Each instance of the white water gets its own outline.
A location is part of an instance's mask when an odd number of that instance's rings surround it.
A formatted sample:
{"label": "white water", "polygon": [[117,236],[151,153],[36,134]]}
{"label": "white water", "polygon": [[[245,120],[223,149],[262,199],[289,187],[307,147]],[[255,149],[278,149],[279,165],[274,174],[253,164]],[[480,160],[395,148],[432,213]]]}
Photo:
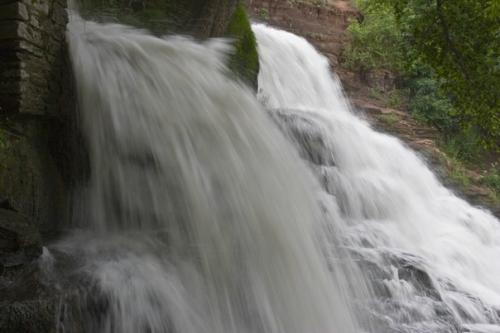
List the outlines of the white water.
{"label": "white water", "polygon": [[357,254],[366,274],[371,277],[377,300],[366,300],[366,307],[380,324],[379,332],[500,332],[500,222],[487,212],[470,206],[441,185],[433,174],[415,154],[395,138],[376,132],[351,112],[348,102],[344,99],[338,79],[329,72],[328,62],[305,40],[292,34],[256,24],[253,28],[258,40],[261,70],[259,77],[259,97],[301,150],[308,150],[311,165],[326,189],[332,196],[329,200],[338,203],[341,214],[348,225],[343,231],[345,237],[344,244]]}
{"label": "white water", "polygon": [[[61,331],[72,331],[72,325],[84,325],[77,329],[89,332],[150,333],[154,332],[271,333],[339,333],[360,332],[349,301],[356,295],[366,295],[362,280],[345,252],[336,245],[332,234],[326,243],[323,229],[326,216],[316,198],[321,191],[319,183],[249,90],[226,77],[225,57],[228,47],[224,41],[214,40],[201,44],[184,38],[170,37],[162,40],[123,26],[97,24],[73,18],[68,34],[78,93],[82,123],[90,154],[90,181],[82,196],[82,229],[52,248],[56,257],[72,258],[73,268],[69,276],[79,285],[80,295],[64,305],[61,316],[69,317],[60,326]],[[325,256],[340,263],[330,271]],[[357,284],[356,292],[347,284]],[[76,318],[82,320],[80,324],[70,322]]]}

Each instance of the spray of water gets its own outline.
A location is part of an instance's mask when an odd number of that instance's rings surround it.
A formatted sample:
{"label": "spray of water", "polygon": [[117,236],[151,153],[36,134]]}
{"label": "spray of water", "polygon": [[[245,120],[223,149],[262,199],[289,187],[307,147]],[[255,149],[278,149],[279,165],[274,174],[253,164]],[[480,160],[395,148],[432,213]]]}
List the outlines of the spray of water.
{"label": "spray of water", "polygon": [[338,79],[330,73],[328,62],[303,38],[262,25],[253,26],[258,41],[261,67],[259,78],[259,97],[282,128],[296,144],[303,157],[308,160],[328,193],[332,195],[328,200],[336,202],[345,225],[342,231],[344,242],[360,259],[366,275],[371,277],[376,300],[367,300],[366,307],[380,322],[379,332],[500,332],[500,264],[500,222],[486,211],[473,207],[443,187],[418,156],[395,138],[376,132],[351,112],[347,101],[343,96]]}

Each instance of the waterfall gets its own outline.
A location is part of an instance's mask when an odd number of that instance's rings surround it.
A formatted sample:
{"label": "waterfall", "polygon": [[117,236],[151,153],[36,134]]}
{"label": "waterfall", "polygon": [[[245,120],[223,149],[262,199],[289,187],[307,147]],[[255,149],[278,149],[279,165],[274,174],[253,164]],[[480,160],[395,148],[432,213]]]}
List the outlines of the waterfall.
{"label": "waterfall", "polygon": [[374,298],[364,301],[365,310],[374,318],[377,332],[500,332],[500,222],[488,212],[471,206],[441,185],[434,175],[416,154],[395,138],[372,130],[368,124],[351,112],[348,101],[344,98],[338,79],[330,73],[327,59],[321,55],[303,38],[262,25],[254,25],[253,29],[258,41],[261,71],[259,77],[259,98],[310,166],[329,195],[326,200],[338,205],[338,213],[343,221],[341,232],[344,246],[354,253],[366,276],[370,277]]}
{"label": "waterfall", "polygon": [[82,126],[90,161],[89,181],[78,195],[77,224],[71,234],[51,246],[45,274],[60,287],[71,291],[61,302],[58,319],[60,332],[149,333],[363,333],[485,333],[500,332],[500,229],[499,221],[487,211],[472,206],[441,185],[422,159],[394,137],[378,133],[354,113],[327,61],[303,38],[259,24],[252,26],[258,43],[261,70],[257,96],[244,85],[233,80],[226,65],[231,48],[227,40],[213,39],[201,43],[184,37],[156,38],[143,31],[120,25],[89,23],[73,15],[68,34]]}
{"label": "waterfall", "polygon": [[92,23],[73,17],[69,25],[68,38],[77,87],[82,126],[89,152],[91,179],[80,195],[79,230],[50,248],[55,258],[66,258],[70,272],[64,275],[78,291],[62,305],[60,330],[93,332],[272,333],[352,333],[361,331],[352,300],[370,294],[335,230],[343,229],[337,207],[323,198],[324,192],[312,172],[249,89],[229,78],[225,62],[230,48],[226,41],[215,39],[200,43],[181,37],[157,38],[125,26]]}

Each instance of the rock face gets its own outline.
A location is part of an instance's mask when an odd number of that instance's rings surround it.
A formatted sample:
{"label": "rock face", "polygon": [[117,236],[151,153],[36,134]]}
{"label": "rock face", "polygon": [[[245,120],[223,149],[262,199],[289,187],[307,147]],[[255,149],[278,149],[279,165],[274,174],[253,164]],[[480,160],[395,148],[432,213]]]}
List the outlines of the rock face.
{"label": "rock face", "polygon": [[335,161],[331,152],[331,146],[327,140],[327,136],[328,130],[323,124],[324,120],[320,117],[313,118],[309,115],[305,117],[303,111],[295,110],[270,110],[269,113],[283,133],[294,143],[301,157],[311,165],[321,167],[326,167],[335,166]]}
{"label": "rock face", "polygon": [[71,189],[74,182],[73,167],[79,164],[74,157],[73,147],[77,137],[74,130],[76,113],[72,98],[72,82],[66,50],[65,31],[67,19],[65,1],[27,0],[1,0],[0,5],[0,252],[0,332],[54,332],[55,298],[40,281],[37,261],[42,252],[42,245],[57,235],[61,228],[69,220]]}
{"label": "rock face", "polygon": [[350,20],[355,19],[359,17],[359,12],[354,8],[349,0],[333,0],[325,1],[303,0],[294,1],[276,0],[249,0],[251,14],[254,19],[268,23],[304,37],[310,42],[323,54],[329,59],[331,65],[337,70],[339,69],[339,61],[344,45],[348,39],[346,30]]}
{"label": "rock face", "polygon": [[71,97],[71,78],[66,55],[65,30],[67,19],[64,1],[1,0],[0,5],[0,196],[9,202],[13,209],[21,213],[47,237],[54,236],[59,222],[64,219],[65,198],[69,197],[69,164],[68,148],[71,120],[75,115]]}
{"label": "rock face", "polygon": [[187,33],[199,38],[203,38],[223,35],[229,22],[231,16],[238,2],[237,0],[184,0],[180,1],[170,0],[81,0],[79,4],[80,12],[84,18],[100,21],[114,21],[147,28],[159,34],[174,33]]}
{"label": "rock face", "polygon": [[65,27],[67,19],[64,0],[54,1],[25,1],[1,0],[0,5],[0,114],[13,113],[19,113],[33,115],[55,115],[60,111],[61,93],[63,86],[64,56],[65,48],[64,39]]}

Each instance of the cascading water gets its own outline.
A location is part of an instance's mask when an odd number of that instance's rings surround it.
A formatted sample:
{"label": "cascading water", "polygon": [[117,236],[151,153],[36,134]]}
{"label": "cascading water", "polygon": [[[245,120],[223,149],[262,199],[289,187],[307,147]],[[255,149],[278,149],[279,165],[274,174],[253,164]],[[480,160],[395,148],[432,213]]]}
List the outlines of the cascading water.
{"label": "cascading water", "polygon": [[[223,40],[212,40],[202,44],[180,37],[159,38],[119,25],[99,25],[73,17],[68,33],[77,85],[84,132],[88,144],[91,172],[88,187],[81,191],[81,229],[50,248],[55,260],[46,253],[48,276],[60,260],[64,262],[58,283],[68,283],[76,291],[61,306],[59,331],[113,332],[350,333],[366,331],[380,333],[500,332],[500,266],[495,264],[500,255],[500,224],[490,213],[473,207],[444,188],[420,159],[396,139],[376,132],[351,112],[337,79],[329,71],[328,61],[301,37],[261,25],[253,26],[260,47],[259,104],[250,91],[228,78],[225,60],[229,47]],[[360,265],[352,265],[352,256]]]}
{"label": "cascading water", "polygon": [[317,200],[321,187],[292,146],[265,112],[250,91],[228,78],[224,64],[228,46],[224,41],[214,40],[201,44],[179,37],[160,39],[121,25],[99,25],[73,17],[68,34],[77,87],[83,128],[90,154],[90,181],[82,196],[82,230],[52,247],[52,252],[72,263],[70,278],[77,282],[80,293],[63,304],[61,312],[61,331],[73,331],[71,320],[79,319],[80,331],[134,333],[147,332],[282,333],[347,333],[360,331],[349,300],[366,292],[351,292],[353,284],[364,291],[363,282],[347,255],[325,228],[333,225],[323,207]]}
{"label": "cascading water", "polygon": [[330,74],[328,62],[303,38],[262,25],[253,26],[258,41],[261,71],[259,77],[259,98],[265,104],[276,121],[295,143],[301,154],[309,163],[331,197],[325,199],[338,204],[340,214],[346,223],[341,231],[345,245],[358,257],[365,274],[371,278],[376,298],[364,300],[364,308],[371,314],[378,326],[375,330],[379,332],[416,332],[423,333],[446,332],[500,332],[500,226],[499,221],[487,212],[473,207],[442,186],[433,174],[416,155],[395,138],[375,132],[363,121],[350,112],[348,103],[344,98],[337,78]]}

